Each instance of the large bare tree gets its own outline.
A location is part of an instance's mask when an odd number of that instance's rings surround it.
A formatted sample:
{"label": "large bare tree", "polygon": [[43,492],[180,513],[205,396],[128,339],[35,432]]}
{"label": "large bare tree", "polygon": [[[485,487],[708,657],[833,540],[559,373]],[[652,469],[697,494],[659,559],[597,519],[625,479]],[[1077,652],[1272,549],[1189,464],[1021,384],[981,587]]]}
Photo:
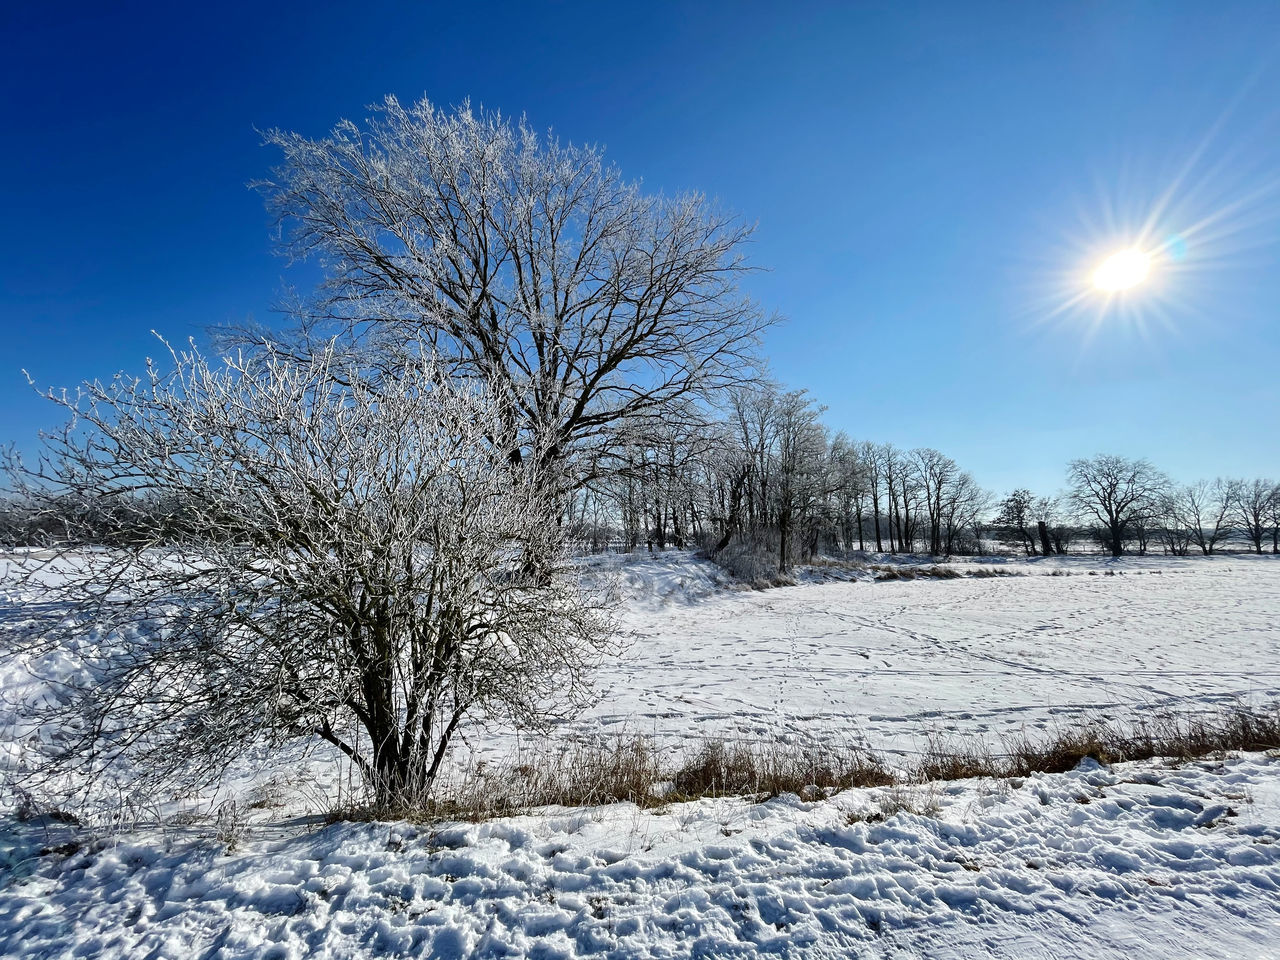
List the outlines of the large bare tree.
{"label": "large bare tree", "polygon": [[[86,385],[78,395],[50,394],[73,415],[65,430],[49,437],[38,465],[11,464],[10,481],[27,501],[61,514],[68,524],[46,553],[25,554],[26,575],[39,589],[48,612],[6,640],[30,652],[57,650],[82,662],[46,709],[69,738],[44,744],[51,767],[94,775],[123,770],[138,784],[204,783],[254,744],[318,736],[352,758],[382,803],[419,802],[432,788],[458,728],[477,720],[537,727],[576,708],[588,691],[586,672],[607,635],[606,612],[563,563],[559,530],[535,462],[515,463],[493,439],[507,413],[504,400],[480,386],[459,385],[424,354],[401,369],[395,386],[366,384],[360,371],[328,349],[301,361],[268,355],[211,363],[195,352],[174,353],[172,370]],[[131,514],[125,543],[81,549],[93,530],[76,530],[75,518],[107,502]],[[517,558],[530,551],[547,559],[537,576],[527,574]]]}
{"label": "large bare tree", "polygon": [[[292,258],[316,260],[327,278],[317,297],[300,307],[305,326],[337,320],[382,363],[398,364],[403,342],[425,339],[455,374],[480,378],[505,399],[513,419],[508,428],[525,449],[536,445],[548,464],[566,470],[573,447],[614,445],[620,428],[671,416],[685,397],[753,377],[756,337],[771,320],[737,290],[751,228],[717,211],[697,194],[668,197],[646,193],[605,162],[599,149],[564,144],[490,111],[442,110],[424,99],[408,107],[389,96],[363,127],[345,120],[321,139],[273,129],[265,138],[284,155],[272,178],[259,184],[279,225],[283,248]],[[589,482],[602,459],[586,457],[570,484]]]}
{"label": "large bare tree", "polygon": [[1103,541],[1114,557],[1123,555],[1125,540],[1135,526],[1149,518],[1156,509],[1158,499],[1168,485],[1168,479],[1145,460],[1103,454],[1090,458],[1070,461],[1068,472],[1071,502],[1080,512],[1094,522]]}

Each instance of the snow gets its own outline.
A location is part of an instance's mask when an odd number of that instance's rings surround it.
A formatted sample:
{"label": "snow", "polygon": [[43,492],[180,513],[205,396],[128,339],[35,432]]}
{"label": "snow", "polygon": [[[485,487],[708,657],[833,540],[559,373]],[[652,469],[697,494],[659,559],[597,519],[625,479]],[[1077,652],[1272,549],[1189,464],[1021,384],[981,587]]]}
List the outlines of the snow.
{"label": "snow", "polygon": [[[1159,708],[1207,708],[1280,699],[1280,562],[1274,558],[1232,555],[1206,558],[1056,558],[1000,564],[1010,576],[946,580],[818,582],[770,590],[705,592],[695,604],[672,598],[670,560],[653,561],[655,588],[646,595],[671,599],[630,605],[622,621],[631,641],[627,654],[600,677],[604,698],[576,727],[583,732],[626,729],[678,738],[715,735],[751,738],[840,736],[863,739],[875,749],[908,752],[920,747],[926,735],[1043,733],[1080,720],[1130,721]],[[991,567],[989,558],[956,565],[958,569]],[[634,583],[642,581],[645,561],[629,572]]]}
{"label": "snow", "polygon": [[[30,855],[43,837],[30,825],[0,894],[0,955],[128,957],[340,957],[386,955],[557,957],[816,956],[953,957],[1114,957],[1127,948],[1152,957],[1262,957],[1280,942],[1280,758],[1250,755],[1174,769],[1147,762],[1103,769],[1089,761],[1069,774],[1035,776],[1009,783],[958,782],[903,798],[888,790],[853,790],[814,804],[787,797],[756,805],[737,800],[700,801],[649,814],[627,805],[432,828],[400,824],[337,825],[221,855],[207,843],[148,835],[69,854]],[[886,800],[922,810],[874,817]]]}
{"label": "snow", "polygon": [[[293,753],[257,753],[202,809],[233,795],[242,813],[281,784],[281,795],[231,828],[168,814],[159,826],[111,832],[6,814],[0,822],[0,956],[143,958],[434,956],[578,957],[780,956],[922,958],[1280,957],[1280,752],[1177,765],[1156,761],[1101,767],[1089,761],[1067,774],[848,791],[820,800],[704,800],[647,811],[625,804],[579,810],[552,808],[480,824],[324,824],[308,813],[323,796],[298,787],[321,760]],[[927,734],[1032,734],[1081,719],[1132,720],[1163,706],[1193,709],[1280,699],[1280,562],[1266,557],[1062,559],[1004,562],[1005,577],[874,582],[867,571],[826,567],[802,572],[801,585],[758,592],[733,585],[717,567],[670,552],[650,559],[597,558],[586,565],[590,575],[610,574],[621,588],[627,651],[601,673],[601,701],[563,734],[653,733],[676,742],[709,736],[861,739],[893,756],[917,749]],[[11,759],[28,731],[12,713],[0,717],[0,748]],[[22,662],[0,662],[0,683],[7,694],[31,689]],[[6,618],[35,617],[39,597],[8,592]],[[479,752],[502,751],[510,741],[494,736],[472,743]],[[993,564],[990,559],[954,565],[966,575]]]}

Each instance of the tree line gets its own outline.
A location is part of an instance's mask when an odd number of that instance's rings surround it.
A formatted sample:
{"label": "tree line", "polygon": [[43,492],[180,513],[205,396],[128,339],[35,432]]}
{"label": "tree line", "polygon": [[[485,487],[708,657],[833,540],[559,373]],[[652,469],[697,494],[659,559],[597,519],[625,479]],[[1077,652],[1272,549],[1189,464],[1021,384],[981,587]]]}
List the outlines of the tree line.
{"label": "tree line", "polygon": [[944,556],[1014,551],[1029,556],[1100,550],[1119,556],[1124,553],[1212,554],[1231,544],[1280,553],[1280,483],[1265,479],[1217,479],[1180,485],[1146,461],[1107,454],[1070,461],[1064,491],[1038,495],[1023,487],[998,496],[985,489],[951,457],[933,448],[900,449],[893,444],[855,440],[822,424],[822,408],[807,393],[765,381],[733,389],[719,407],[676,418],[659,429],[631,433],[612,471],[599,481],[582,484],[567,507],[576,540],[597,549],[609,542],[626,550],[696,546],[714,557],[748,548],[783,574],[818,555],[866,551]]}

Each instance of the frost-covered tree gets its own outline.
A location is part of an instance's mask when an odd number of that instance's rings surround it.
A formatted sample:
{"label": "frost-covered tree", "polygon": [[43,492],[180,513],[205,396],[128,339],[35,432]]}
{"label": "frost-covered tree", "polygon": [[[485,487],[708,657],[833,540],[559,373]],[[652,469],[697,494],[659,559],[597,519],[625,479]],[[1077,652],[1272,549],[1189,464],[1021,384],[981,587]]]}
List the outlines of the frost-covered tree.
{"label": "frost-covered tree", "polygon": [[955,552],[959,536],[967,530],[973,533],[973,549],[977,547],[976,525],[980,514],[988,508],[990,496],[979,487],[970,474],[961,470],[953,459],[932,448],[921,448],[911,451],[908,463],[924,499],[924,511],[928,526],[928,551],[935,556],[948,556]]}
{"label": "frost-covered tree", "polygon": [[800,539],[806,554],[813,553],[812,545],[805,546],[815,508],[827,492],[826,455],[826,435],[820,419],[824,408],[817,406],[805,390],[784,392],[776,397],[776,418],[775,482],[773,486],[774,512],[777,522],[779,541],[778,573],[788,575],[794,562],[793,541]]}
{"label": "frost-covered tree", "polygon": [[845,550],[852,549],[855,540],[860,551],[865,549],[865,518],[869,495],[868,470],[860,455],[860,446],[853,442],[841,431],[833,438],[829,455],[833,474],[833,489],[836,500],[836,514],[839,526],[839,540]]}
{"label": "frost-covered tree", "polygon": [[[535,458],[517,464],[499,442],[508,401],[477,385],[459,384],[423,353],[403,366],[393,387],[368,385],[359,369],[328,348],[299,361],[266,354],[211,363],[192,349],[139,377],[86,384],[76,395],[49,394],[73,416],[32,467],[10,463],[10,481],[29,502],[47,502],[73,519],[45,553],[28,555],[26,574],[41,590],[47,613],[7,640],[31,653],[54,648],[78,660],[80,669],[64,673],[59,701],[41,708],[55,736],[42,744],[47,768],[92,775],[124,770],[136,784],[205,784],[251,746],[319,736],[352,759],[381,803],[416,803],[429,795],[457,731],[475,720],[537,728],[577,707],[588,693],[587,671],[607,640],[607,612],[556,559],[563,553]],[[179,523],[148,508],[135,511],[126,543],[84,550],[73,520],[99,504],[151,504],[160,500],[182,505]],[[550,561],[534,577],[517,560],[528,550]]]}
{"label": "frost-covered tree", "polygon": [[[422,100],[407,108],[390,96],[363,127],[345,120],[320,139],[274,129],[265,138],[284,155],[273,176],[259,185],[279,225],[284,252],[321,263],[328,277],[316,297],[300,306],[304,330],[337,321],[378,365],[393,376],[406,342],[425,340],[453,374],[480,379],[505,400],[514,449],[537,448],[547,475],[568,469],[573,450],[621,446],[619,430],[670,421],[689,396],[753,378],[755,339],[770,320],[737,290],[751,228],[715,210],[698,194],[668,197],[646,193],[606,163],[596,148],[567,145],[499,115],[464,106],[449,112]],[[589,483],[608,460],[590,456],[573,462],[572,486]]]}

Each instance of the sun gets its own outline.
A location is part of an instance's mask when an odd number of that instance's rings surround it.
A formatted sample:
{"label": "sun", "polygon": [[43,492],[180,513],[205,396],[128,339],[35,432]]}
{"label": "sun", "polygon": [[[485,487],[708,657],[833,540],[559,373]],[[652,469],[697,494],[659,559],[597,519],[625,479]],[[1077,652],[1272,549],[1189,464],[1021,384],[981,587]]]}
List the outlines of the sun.
{"label": "sun", "polygon": [[1151,268],[1151,256],[1136,247],[1117,252],[1108,257],[1093,273],[1092,280],[1095,287],[1105,292],[1114,293],[1134,287],[1147,279]]}

